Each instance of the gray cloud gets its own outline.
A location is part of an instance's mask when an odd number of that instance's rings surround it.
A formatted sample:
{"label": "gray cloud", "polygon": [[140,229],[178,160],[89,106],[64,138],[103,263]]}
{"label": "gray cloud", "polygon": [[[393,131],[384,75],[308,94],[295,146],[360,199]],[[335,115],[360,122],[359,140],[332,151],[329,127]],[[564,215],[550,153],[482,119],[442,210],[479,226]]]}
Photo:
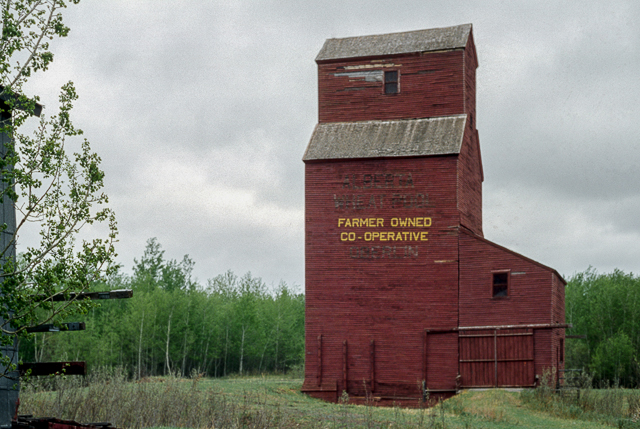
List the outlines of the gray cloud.
{"label": "gray cloud", "polygon": [[317,90],[315,57],[325,39],[472,23],[479,58],[477,119],[485,173],[484,221],[486,237],[568,274],[587,268],[639,270],[640,176],[635,170],[640,161],[635,128],[640,90],[636,71],[640,62],[639,5],[633,1],[596,2],[452,1],[443,2],[333,1],[322,2],[270,1],[208,2],[142,1],[86,2],[68,9],[69,39],[54,42],[57,54],[52,68],[29,88],[42,96],[47,108],[55,108],[56,89],[69,78],[75,81],[81,97],[74,115],[103,159],[109,193],[120,222],[119,260],[128,268],[142,252],[145,240],[156,235],[172,259],[189,253],[196,262],[196,275],[203,281],[231,268],[240,273],[250,270],[270,283],[304,283],[304,169],[301,158],[317,119]]}

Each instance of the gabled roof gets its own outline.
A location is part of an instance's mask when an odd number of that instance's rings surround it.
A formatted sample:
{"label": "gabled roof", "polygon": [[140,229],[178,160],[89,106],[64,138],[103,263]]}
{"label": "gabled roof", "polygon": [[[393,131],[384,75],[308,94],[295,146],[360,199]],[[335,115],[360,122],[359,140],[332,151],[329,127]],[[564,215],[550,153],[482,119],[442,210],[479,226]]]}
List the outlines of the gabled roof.
{"label": "gabled roof", "polygon": [[463,115],[422,119],[377,121],[321,123],[317,125],[304,155],[303,161],[318,160],[363,158],[443,155],[458,154],[462,144],[467,116]]}
{"label": "gabled roof", "polygon": [[461,48],[466,46],[472,27],[471,23],[457,26],[397,33],[335,39],[327,39],[317,57],[315,62],[320,62],[330,60],[360,57],[371,57],[413,53]]}

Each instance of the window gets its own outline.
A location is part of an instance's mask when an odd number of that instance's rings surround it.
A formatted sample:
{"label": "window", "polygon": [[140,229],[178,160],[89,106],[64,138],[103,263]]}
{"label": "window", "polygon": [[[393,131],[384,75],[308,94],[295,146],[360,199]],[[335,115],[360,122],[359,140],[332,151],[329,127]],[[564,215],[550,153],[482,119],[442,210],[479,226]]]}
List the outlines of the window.
{"label": "window", "polygon": [[384,71],[384,94],[395,94],[399,92],[399,71]]}
{"label": "window", "polygon": [[492,297],[494,298],[507,297],[509,292],[510,275],[510,271],[499,271],[492,273]]}

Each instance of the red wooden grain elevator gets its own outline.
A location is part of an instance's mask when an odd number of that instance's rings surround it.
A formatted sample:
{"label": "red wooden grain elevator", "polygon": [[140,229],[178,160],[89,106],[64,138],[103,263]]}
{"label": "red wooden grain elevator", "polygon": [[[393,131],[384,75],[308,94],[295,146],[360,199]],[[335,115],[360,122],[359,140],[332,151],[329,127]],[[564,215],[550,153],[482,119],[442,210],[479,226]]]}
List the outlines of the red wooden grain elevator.
{"label": "red wooden grain elevator", "polygon": [[475,119],[475,72],[478,65],[471,24],[460,26],[392,34],[327,40],[318,55],[319,119],[303,158],[305,164],[306,352],[304,393],[335,402],[346,390],[351,400],[371,398],[380,403],[418,404],[428,390],[430,397],[451,395],[461,388],[534,386],[545,369],[563,370],[565,325],[564,302],[565,280],[553,269],[484,239],[482,227],[482,165]]}

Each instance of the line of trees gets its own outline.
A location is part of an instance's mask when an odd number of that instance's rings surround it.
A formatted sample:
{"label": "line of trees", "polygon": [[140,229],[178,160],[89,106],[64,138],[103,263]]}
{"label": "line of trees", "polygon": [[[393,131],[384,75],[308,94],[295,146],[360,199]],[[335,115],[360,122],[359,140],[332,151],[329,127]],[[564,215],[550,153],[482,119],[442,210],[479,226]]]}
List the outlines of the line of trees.
{"label": "line of trees", "polygon": [[198,284],[192,277],[194,262],[186,255],[182,261],[165,260],[163,250],[155,238],[148,242],[141,260],[136,260],[132,276],[114,275],[104,284],[95,285],[93,290],[111,290],[129,288],[134,289],[134,299],[106,301],[83,316],[75,316],[86,323],[86,331],[80,332],[36,334],[32,337],[20,340],[21,357],[26,362],[85,360],[90,367],[105,366],[125,366],[135,378],[173,373],[188,375],[194,371],[210,376],[222,376],[234,373],[267,372],[282,372],[304,363],[304,295],[282,283],[274,290],[270,290],[261,279],[247,274],[241,277],[229,272],[208,280],[206,286]]}
{"label": "line of trees", "polygon": [[640,379],[640,365],[638,359],[640,355],[640,277],[617,270],[609,274],[598,274],[594,269],[590,268],[584,272],[574,275],[566,286],[566,321],[574,326],[566,334],[586,337],[566,339],[567,368],[585,369],[592,375],[596,386],[606,384],[636,388]]}
{"label": "line of trees", "polygon": [[[69,321],[85,321],[87,328],[85,332],[41,333],[20,340],[21,358],[26,362],[86,360],[90,367],[107,366],[125,366],[135,378],[174,373],[189,375],[194,371],[209,376],[263,372],[282,372],[304,365],[304,294],[282,283],[275,289],[268,288],[262,280],[248,273],[240,277],[230,271],[208,280],[205,286],[192,279],[193,261],[186,255],[181,261],[165,260],[163,251],[156,239],[150,239],[140,260],[134,260],[133,274],[129,276],[119,274],[111,276],[107,282],[94,285],[92,290],[134,289],[134,299],[106,301]],[[600,274],[590,268],[571,277],[566,287],[566,321],[574,326],[566,334],[584,338],[568,338],[566,342],[566,368],[586,370],[592,377],[596,386],[604,384],[637,387],[640,374],[640,277],[617,270],[609,274]]]}

